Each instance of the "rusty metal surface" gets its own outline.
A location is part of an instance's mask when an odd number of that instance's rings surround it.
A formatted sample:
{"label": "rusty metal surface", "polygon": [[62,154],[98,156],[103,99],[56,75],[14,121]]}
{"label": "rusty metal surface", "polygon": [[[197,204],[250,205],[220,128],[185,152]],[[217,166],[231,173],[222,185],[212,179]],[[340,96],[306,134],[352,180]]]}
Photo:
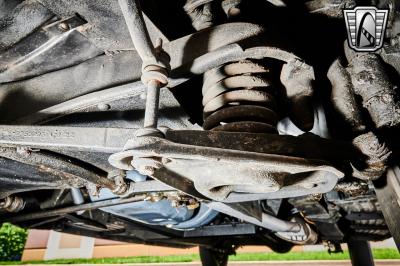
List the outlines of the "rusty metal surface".
{"label": "rusty metal surface", "polygon": [[[159,169],[164,168],[178,176],[191,180],[196,190],[206,197],[221,201],[242,201],[266,198],[280,198],[288,196],[321,193],[331,190],[339,178],[343,177],[343,173],[335,168],[321,161],[292,157],[224,149],[205,147],[176,143],[156,137],[140,137],[129,140],[125,147],[125,151],[111,155],[109,160],[111,164],[120,169],[132,170],[131,159],[151,157],[163,159]],[[163,173],[156,168],[153,176],[157,178],[157,175]],[[255,192],[255,196],[247,195]],[[246,180],[245,185],[242,183]]]}
{"label": "rusty metal surface", "polygon": [[349,142],[340,141],[325,139],[310,133],[302,135],[297,137],[288,135],[246,133],[242,132],[238,133],[233,132],[186,130],[167,130],[165,134],[166,139],[177,143],[207,147],[212,147],[216,148],[229,149],[270,154],[275,154],[312,159],[318,159],[330,161],[342,161],[359,159],[362,155],[358,149]]}
{"label": "rusty metal surface", "polygon": [[[124,143],[129,142],[125,147],[127,151],[112,155],[110,160],[114,166],[123,169],[133,169],[129,160],[132,156],[139,158],[156,156],[167,160],[160,160],[160,165],[155,168],[168,165],[169,170],[194,181],[194,186],[206,197],[220,197],[225,198],[232,192],[254,192],[268,194],[268,197],[281,197],[289,192],[282,188],[288,185],[300,188],[307,183],[315,182],[322,186],[323,191],[327,190],[329,186],[334,186],[335,178],[325,183],[324,171],[334,172],[339,178],[342,174],[333,168],[323,166],[324,164],[314,160],[324,158],[331,161],[353,160],[360,157],[358,151],[349,143],[343,143],[326,140],[313,136],[296,137],[262,134],[240,134],[225,132],[183,131],[166,131],[166,139],[139,137],[129,140],[134,134],[135,130],[131,129],[50,127],[3,126],[1,132],[1,144],[11,146],[26,145],[38,148],[90,151],[113,153],[122,150]],[[235,171],[229,175],[222,175],[220,179],[207,184],[202,181],[209,179],[210,174],[206,170],[220,169],[221,175],[224,170]],[[249,187],[241,186],[243,174],[253,176],[254,180],[249,182]],[[308,189],[312,192],[321,191],[313,186],[303,189],[303,194]],[[208,192],[221,185],[227,186],[219,191]],[[308,177],[299,173],[317,171]],[[236,176],[236,182],[229,181],[229,176]],[[265,183],[265,187],[256,187],[259,182]],[[146,164],[147,160],[139,163],[147,167],[151,166]],[[189,166],[189,170],[185,170],[185,159]],[[342,147],[339,153],[333,147]],[[134,166],[141,168],[136,164],[140,162],[136,158]],[[300,156],[307,159],[286,156]],[[290,176],[296,173],[293,177],[292,183]],[[191,176],[197,176],[196,180]]]}
{"label": "rusty metal surface", "polygon": [[277,116],[275,112],[277,107],[275,98],[276,92],[267,77],[261,75],[268,72],[267,68],[259,64],[246,60],[230,63],[207,71],[204,75],[204,80],[202,89],[204,110],[204,128],[220,131],[247,132],[276,132]]}
{"label": "rusty metal surface", "polygon": [[370,132],[357,136],[353,141],[354,145],[359,148],[366,158],[360,162],[355,162],[354,166],[356,171],[353,172],[353,176],[364,180],[375,180],[379,178],[384,174],[387,169],[389,159],[392,153],[386,145],[385,143],[379,140],[378,136],[371,132]]}
{"label": "rusty metal surface", "polygon": [[91,183],[95,185],[108,188],[112,190],[116,189],[116,184],[111,180],[107,178],[105,173],[92,171],[95,169],[88,169],[75,163],[71,160],[55,154],[49,153],[45,151],[37,151],[26,148],[10,148],[0,147],[0,156],[6,158],[37,167],[39,172],[46,173],[59,179],[67,184],[73,184],[77,187],[83,186],[80,183]]}
{"label": "rusty metal surface", "polygon": [[398,97],[395,84],[394,85],[385,70],[382,61],[378,55],[367,53],[368,54],[361,53],[357,54],[346,47],[346,56],[349,62],[348,70],[351,75],[352,84],[354,88],[354,92],[362,98],[362,105],[368,112],[375,127],[378,128],[388,128],[397,126],[400,122],[400,103],[396,100]]}
{"label": "rusty metal surface", "polygon": [[[0,180],[2,184],[0,188],[0,198],[4,198],[12,194],[35,190],[48,190],[67,189],[71,187],[81,187],[85,185],[85,181],[83,179],[74,177],[57,171],[48,171],[48,169],[38,166],[19,162],[2,157],[0,157],[0,162],[1,166],[0,173]],[[29,172],[29,175],[25,174]]]}
{"label": "rusty metal surface", "polygon": [[366,126],[364,121],[361,116],[361,110],[356,100],[356,96],[351,81],[350,75],[337,59],[330,67],[327,75],[332,85],[331,99],[338,119],[342,120],[343,126],[348,128],[342,128],[342,130],[351,135],[354,134],[361,133],[366,130]]}
{"label": "rusty metal surface", "polygon": [[60,216],[71,213],[74,213],[79,211],[83,211],[92,210],[105,207],[118,205],[135,202],[139,201],[143,201],[146,197],[146,195],[138,195],[133,197],[127,198],[120,198],[100,201],[73,206],[55,209],[53,210],[47,210],[19,215],[17,215],[14,217],[7,217],[7,221],[16,223],[17,222],[27,221],[53,217]]}

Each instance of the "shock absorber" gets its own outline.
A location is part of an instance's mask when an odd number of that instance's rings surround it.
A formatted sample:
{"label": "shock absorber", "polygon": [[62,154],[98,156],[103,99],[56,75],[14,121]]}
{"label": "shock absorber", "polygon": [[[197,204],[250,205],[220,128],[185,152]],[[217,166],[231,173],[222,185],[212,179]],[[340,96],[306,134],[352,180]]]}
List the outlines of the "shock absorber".
{"label": "shock absorber", "polygon": [[272,80],[268,75],[270,70],[263,65],[254,61],[248,60],[243,60],[237,62],[229,63],[207,71],[204,75],[204,81],[202,90],[203,96],[203,104],[204,108],[203,112],[204,120],[203,128],[207,130],[237,132],[266,133],[277,133],[277,124],[278,120],[276,99],[277,95],[277,91]]}

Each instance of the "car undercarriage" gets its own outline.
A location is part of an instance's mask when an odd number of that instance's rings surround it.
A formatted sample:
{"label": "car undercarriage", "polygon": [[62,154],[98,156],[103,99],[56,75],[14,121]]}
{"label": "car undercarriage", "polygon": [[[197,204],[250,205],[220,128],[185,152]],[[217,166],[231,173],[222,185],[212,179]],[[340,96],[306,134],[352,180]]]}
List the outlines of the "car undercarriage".
{"label": "car undercarriage", "polygon": [[[348,243],[354,265],[373,265],[368,242],[393,238],[400,248],[400,169],[398,165],[400,110],[398,87],[400,83],[400,3],[394,0],[358,1],[317,0],[305,1],[279,0],[89,0],[0,0],[0,220],[29,228],[45,229],[128,242],[177,247],[199,246],[203,265],[226,265],[228,256],[240,246],[263,245],[283,254],[296,245],[325,244],[330,252],[341,252],[341,243]],[[346,23],[352,18],[343,12],[358,6],[374,6],[388,16],[382,32],[373,36],[382,43],[382,48],[364,52],[355,51],[351,46],[352,31],[346,32]],[[358,43],[372,39],[367,34],[357,39]]]}

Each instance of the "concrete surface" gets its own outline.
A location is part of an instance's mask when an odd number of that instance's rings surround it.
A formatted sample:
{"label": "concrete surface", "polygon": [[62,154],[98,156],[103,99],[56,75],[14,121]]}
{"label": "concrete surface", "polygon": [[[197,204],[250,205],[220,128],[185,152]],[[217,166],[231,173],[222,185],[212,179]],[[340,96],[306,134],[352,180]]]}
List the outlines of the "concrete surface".
{"label": "concrete surface", "polygon": [[[286,262],[232,262],[227,265],[230,266],[351,266],[351,263],[348,261],[320,261]],[[170,263],[148,264],[112,264],[82,265],[77,264],[73,266],[135,266],[201,266],[200,262],[194,262],[190,263]],[[375,266],[400,266],[400,260],[375,260]],[[72,266],[70,265],[54,265],[57,266]],[[40,265],[34,266],[49,266],[51,265]]]}

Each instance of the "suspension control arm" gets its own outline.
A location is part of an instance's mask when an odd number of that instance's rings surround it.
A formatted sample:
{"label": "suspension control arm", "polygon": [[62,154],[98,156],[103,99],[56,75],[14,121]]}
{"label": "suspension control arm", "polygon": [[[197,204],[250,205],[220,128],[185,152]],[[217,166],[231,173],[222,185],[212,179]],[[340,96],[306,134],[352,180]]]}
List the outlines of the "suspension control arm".
{"label": "suspension control arm", "polygon": [[105,128],[64,127],[42,126],[0,126],[0,146],[6,147],[25,146],[33,148],[37,148],[55,150],[69,150],[93,152],[112,153],[121,151],[127,141],[134,133],[137,129]]}

